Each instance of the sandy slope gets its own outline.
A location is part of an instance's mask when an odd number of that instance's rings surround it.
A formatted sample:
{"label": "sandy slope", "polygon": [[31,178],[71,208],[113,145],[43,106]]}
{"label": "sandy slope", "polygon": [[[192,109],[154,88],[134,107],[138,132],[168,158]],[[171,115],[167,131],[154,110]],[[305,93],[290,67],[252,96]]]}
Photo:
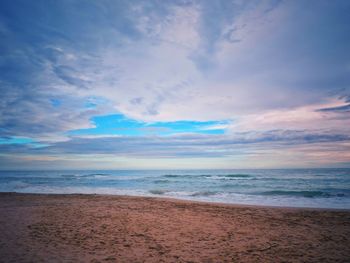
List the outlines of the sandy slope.
{"label": "sandy slope", "polygon": [[44,195],[0,194],[0,262],[181,262],[350,262],[350,211],[344,211],[274,208],[224,205],[149,198],[88,195]]}

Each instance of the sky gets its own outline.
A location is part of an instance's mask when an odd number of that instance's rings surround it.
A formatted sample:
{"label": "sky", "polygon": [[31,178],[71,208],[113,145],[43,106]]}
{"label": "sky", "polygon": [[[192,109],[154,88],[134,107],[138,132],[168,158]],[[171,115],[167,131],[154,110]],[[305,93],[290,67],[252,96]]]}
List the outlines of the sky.
{"label": "sky", "polygon": [[284,0],[197,0],[99,0],[40,0],[34,1],[2,0],[0,7],[0,169],[193,169],[350,167],[350,1],[344,0]]}

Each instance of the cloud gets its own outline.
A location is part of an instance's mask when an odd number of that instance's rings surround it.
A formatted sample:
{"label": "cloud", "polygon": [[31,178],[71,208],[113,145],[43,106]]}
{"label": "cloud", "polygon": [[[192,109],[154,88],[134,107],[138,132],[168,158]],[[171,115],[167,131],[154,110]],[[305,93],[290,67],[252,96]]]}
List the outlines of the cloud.
{"label": "cloud", "polygon": [[68,141],[57,142],[47,146],[39,147],[29,144],[0,144],[0,151],[5,154],[0,155],[0,162],[3,168],[15,169],[21,162],[21,167],[27,168],[40,164],[49,169],[58,169],[63,165],[67,168],[97,168],[102,166],[106,169],[125,168],[180,168],[267,168],[290,167],[334,167],[348,163],[350,144],[350,136],[346,134],[333,134],[311,133],[304,131],[271,130],[266,132],[254,132],[238,133],[234,135],[216,135],[188,134],[165,136],[93,136],[73,137]]}
{"label": "cloud", "polygon": [[320,103],[284,110],[275,110],[267,111],[262,113],[245,115],[235,121],[229,128],[230,132],[241,131],[267,131],[272,129],[289,130],[287,129],[299,130],[303,130],[311,132],[319,132],[333,134],[335,133],[350,134],[350,119],[346,111],[341,110],[346,109],[346,105],[343,100],[335,100],[331,100],[326,103]]}
{"label": "cloud", "polygon": [[92,135],[71,137],[68,141],[57,142],[47,146],[41,147],[34,147],[30,144],[25,145],[21,144],[2,144],[1,147],[4,152],[14,151],[43,154],[63,154],[67,153],[74,154],[82,153],[87,154],[115,154],[144,157],[151,156],[161,157],[168,156],[190,156],[194,157],[198,155],[203,156],[220,156],[233,154],[236,152],[244,152],[244,147],[257,145],[269,148],[281,148],[296,145],[306,145],[312,143],[344,142],[350,140],[350,135],[344,134],[335,134],[309,133],[305,131],[281,130],[272,130],[263,132],[245,132],[227,135],[184,134],[165,136],[106,136],[100,135],[96,136]]}
{"label": "cloud", "polygon": [[334,107],[320,109],[317,111],[326,112],[346,112],[350,111],[350,104],[347,104],[345,105]]}
{"label": "cloud", "polygon": [[[58,93],[48,94],[40,88],[22,88],[14,86],[2,85],[0,91],[3,96],[0,106],[0,118],[1,136],[21,136],[35,138],[41,140],[55,140],[63,137],[63,133],[71,129],[86,128],[91,127],[89,120],[92,116],[102,112],[104,107],[93,109],[88,108],[77,110],[77,108],[81,108],[87,99],[67,97],[66,95]],[[59,104],[53,102],[53,100],[59,101]]]}
{"label": "cloud", "polygon": [[[84,152],[91,154],[123,154],[132,156],[181,157],[207,156],[225,158],[235,153],[246,156],[245,147],[255,153],[261,146],[274,151],[278,145],[288,145],[288,140],[298,145],[348,141],[350,123],[348,118],[350,90],[350,54],[349,3],[345,1],[206,1],[106,1],[90,2],[76,1],[42,2],[29,3],[25,1],[5,1],[1,3],[0,14],[0,59],[0,137],[12,138],[22,136],[43,144],[50,142],[50,146],[37,149],[25,144],[18,152],[38,153],[76,154]],[[70,137],[72,131],[84,129],[94,136],[94,117],[120,113],[131,120],[147,124],[137,138],[122,137],[86,138]],[[225,134],[200,135],[191,141],[193,134],[182,137],[144,137],[145,132],[162,133],[166,127],[152,127],[154,123],[173,123],[183,121],[202,122],[227,120],[231,123],[218,128],[227,130]],[[2,145],[4,152],[12,153],[18,146]],[[185,132],[195,132],[196,127],[192,127]],[[340,157],[333,152],[335,160]]]}
{"label": "cloud", "polygon": [[[346,18],[349,5],[343,2],[332,4],[321,3],[315,5],[316,12],[310,12],[311,5],[298,1],[291,2],[271,1],[231,1],[183,1],[165,2],[145,1],[109,3],[105,1],[82,3],[78,1],[74,3],[64,2],[55,4],[55,8],[39,3],[28,6],[33,15],[18,16],[27,4],[21,4],[15,13],[11,3],[5,21],[17,18],[16,29],[7,24],[9,32],[6,37],[12,36],[13,40],[7,43],[18,45],[19,50],[26,55],[29,61],[19,61],[12,56],[8,58],[14,65],[13,69],[7,67],[8,75],[15,74],[12,79],[17,79],[18,65],[23,65],[21,75],[31,75],[30,82],[39,81],[44,85],[54,86],[73,96],[94,96],[107,97],[118,111],[130,117],[145,121],[205,120],[233,118],[238,115],[268,110],[287,109],[327,100],[331,91],[334,97],[349,93],[348,48],[350,41]],[[27,24],[32,24],[32,29],[28,29]],[[43,76],[37,80],[38,72]],[[43,5],[47,15],[42,13]],[[134,104],[136,98],[140,103]],[[16,39],[20,34],[21,40]]]}

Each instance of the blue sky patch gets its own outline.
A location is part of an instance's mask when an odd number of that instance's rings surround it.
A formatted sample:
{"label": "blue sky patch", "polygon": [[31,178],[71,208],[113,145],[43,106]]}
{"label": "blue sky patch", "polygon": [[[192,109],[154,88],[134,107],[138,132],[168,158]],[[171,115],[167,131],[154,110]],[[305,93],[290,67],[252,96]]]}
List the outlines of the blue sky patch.
{"label": "blue sky patch", "polygon": [[61,106],[61,102],[62,103],[59,99],[50,99],[51,104],[53,107],[57,107]]}
{"label": "blue sky patch", "polygon": [[0,138],[0,145],[27,145],[33,148],[39,148],[48,146],[48,144],[42,143],[40,143],[33,139],[24,137],[11,137],[7,138]]}
{"label": "blue sky patch", "polygon": [[229,124],[229,121],[185,121],[161,122],[147,123],[128,118],[121,114],[112,114],[114,115],[95,116],[91,121],[97,127],[93,128],[73,130],[69,132],[69,135],[121,135],[132,136],[155,135],[171,135],[181,133],[213,134],[225,134],[225,125]]}
{"label": "blue sky patch", "polygon": [[0,138],[0,144],[26,144],[33,143],[34,141],[34,140],[30,138],[20,137],[12,137],[10,138]]}

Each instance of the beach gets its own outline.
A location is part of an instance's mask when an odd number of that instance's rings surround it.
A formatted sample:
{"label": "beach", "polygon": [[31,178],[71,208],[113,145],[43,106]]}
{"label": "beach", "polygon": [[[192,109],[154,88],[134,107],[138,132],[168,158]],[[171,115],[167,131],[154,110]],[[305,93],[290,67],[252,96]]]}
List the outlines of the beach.
{"label": "beach", "polygon": [[87,195],[77,194],[65,195],[0,193],[0,262],[350,262],[350,210],[266,207],[198,202],[161,198],[106,195]]}

